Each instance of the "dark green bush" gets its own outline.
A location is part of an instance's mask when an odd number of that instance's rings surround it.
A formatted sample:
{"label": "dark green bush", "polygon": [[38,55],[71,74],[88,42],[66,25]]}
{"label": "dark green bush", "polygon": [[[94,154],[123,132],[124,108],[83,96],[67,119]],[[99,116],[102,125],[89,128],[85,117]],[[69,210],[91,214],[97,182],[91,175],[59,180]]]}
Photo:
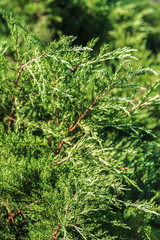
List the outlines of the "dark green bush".
{"label": "dark green bush", "polygon": [[[150,68],[133,67],[134,61],[138,61],[134,57],[135,50],[127,47],[109,51],[107,45],[103,45],[96,56],[92,52],[97,39],[91,40],[86,47],[74,45],[75,37],[62,36],[59,41],[54,41],[46,45],[37,37],[11,16],[2,11],[2,15],[9,27],[12,39],[12,58],[7,55],[7,42],[2,42],[0,50],[0,92],[1,96],[0,103],[0,131],[0,198],[0,235],[1,239],[127,239],[159,239],[159,193],[160,176],[158,167],[160,162],[159,146],[155,135],[142,124],[137,123],[138,116],[145,116],[146,110],[159,105],[159,96],[156,91],[159,84],[157,73]],[[145,89],[138,84],[138,79],[145,74],[147,79],[154,74],[154,84],[148,88],[136,103],[135,99],[138,91]]]}

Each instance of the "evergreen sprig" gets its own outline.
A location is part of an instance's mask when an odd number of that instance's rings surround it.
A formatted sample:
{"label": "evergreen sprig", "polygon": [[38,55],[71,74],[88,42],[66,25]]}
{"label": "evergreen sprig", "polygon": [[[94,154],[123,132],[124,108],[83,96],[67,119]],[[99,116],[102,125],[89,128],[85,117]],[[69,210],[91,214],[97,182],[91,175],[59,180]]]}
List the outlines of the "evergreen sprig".
{"label": "evergreen sprig", "polygon": [[[7,43],[1,43],[1,63],[0,67],[1,79],[0,91],[1,95],[0,104],[1,116],[0,153],[0,195],[1,199],[0,212],[0,235],[2,239],[133,239],[138,235],[139,239],[151,235],[151,231],[144,231],[139,228],[144,224],[154,228],[150,222],[154,215],[156,223],[159,214],[155,197],[158,186],[153,184],[159,181],[159,173],[157,169],[159,162],[159,147],[153,134],[144,126],[140,126],[136,121],[136,115],[141,114],[147,108],[160,103],[158,94],[149,98],[159,84],[159,82],[149,89],[144,98],[135,104],[136,93],[141,87],[134,83],[139,75],[154,71],[149,68],[134,70],[132,66],[134,49],[124,48],[108,52],[108,46],[104,45],[96,56],[93,55],[93,47],[97,40],[90,41],[86,47],[73,45],[74,37],[64,36],[46,46],[18,22],[3,12],[3,16],[9,25],[14,42],[13,55],[10,61],[7,57]],[[20,44],[19,39],[22,34],[25,40]],[[113,59],[117,65],[114,70]],[[144,188],[147,182],[148,187]],[[21,50],[25,47],[25,51]]]}

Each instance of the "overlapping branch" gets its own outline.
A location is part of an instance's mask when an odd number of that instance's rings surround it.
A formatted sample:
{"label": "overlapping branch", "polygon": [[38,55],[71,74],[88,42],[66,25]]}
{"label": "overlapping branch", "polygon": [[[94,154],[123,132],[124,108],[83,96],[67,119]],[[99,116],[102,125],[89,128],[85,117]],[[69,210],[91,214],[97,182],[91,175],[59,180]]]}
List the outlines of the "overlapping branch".
{"label": "overlapping branch", "polygon": [[[19,52],[19,50],[17,50],[18,52],[18,56],[21,66],[20,71],[19,69],[17,77],[14,83],[14,87],[15,89],[17,88],[17,84],[22,72],[23,72],[24,69],[31,63],[35,61],[36,61],[44,56],[48,55],[50,52],[45,53],[41,55],[36,58],[32,59],[25,64],[23,66],[22,62]],[[15,111],[13,110],[11,110],[11,116],[8,117],[10,117],[9,122],[10,127],[12,125],[14,120],[12,119],[14,119]],[[12,95],[12,105],[14,105],[15,99],[14,95]]]}
{"label": "overlapping branch", "polygon": [[[147,101],[138,105],[133,107],[134,108],[129,109],[128,112],[132,112],[133,111],[136,109],[140,108],[147,105],[152,101],[159,97],[157,94],[154,98],[150,99]],[[124,113],[120,115],[122,116],[127,114],[127,112],[124,112]]]}
{"label": "overlapping branch", "polygon": [[[85,110],[83,114],[79,116],[79,118],[75,124],[74,124],[72,128],[71,125],[68,133],[66,137],[69,137],[70,133],[74,131],[77,127],[80,122],[85,116],[89,111],[90,110],[91,110],[96,103],[113,89],[117,86],[115,85],[113,85],[110,89],[104,92],[101,96],[94,100],[94,102],[90,105],[88,109]],[[61,149],[64,144],[65,141],[62,139],[57,149],[56,155],[58,155]]]}
{"label": "overlapping branch", "polygon": [[[14,219],[16,216],[26,210],[21,208],[15,211],[14,214],[11,214],[11,212],[9,208],[9,204],[8,199],[7,197],[8,212],[8,216],[9,215],[7,219],[7,222],[10,223],[10,222],[14,223]],[[34,205],[38,203],[38,201],[34,201],[34,202],[29,204],[27,207],[27,208],[31,206],[32,205]]]}
{"label": "overlapping branch", "polygon": [[17,83],[19,79],[21,74],[26,67],[31,63],[38,60],[39,59],[49,54],[50,54],[50,52],[46,52],[48,53],[45,53],[41,55],[36,58],[29,60],[26,64],[22,65],[18,73],[17,77],[15,81],[14,87],[16,88],[17,87]]}
{"label": "overlapping branch", "polygon": [[[18,70],[18,74],[16,80],[14,82],[14,87],[16,90],[18,81],[20,78],[21,74],[26,67],[31,63],[35,61],[35,62],[39,59],[50,54],[50,52],[47,52],[35,58],[30,60],[25,64],[23,65],[19,51],[19,49],[17,49],[18,57],[19,61],[21,65],[21,67],[19,71]],[[9,119],[9,125],[11,126],[13,124],[15,112],[12,109],[11,112],[11,116],[8,115]],[[56,116],[57,124],[59,125],[58,109],[56,109]],[[70,69],[70,71],[75,72],[76,70],[79,66],[78,64],[77,66]],[[15,99],[14,95],[12,95],[12,105],[14,105]],[[54,81],[54,88],[56,85],[56,79],[54,74],[53,73]],[[55,101],[56,99],[56,94],[55,96]]]}
{"label": "overlapping branch", "polygon": [[[109,93],[112,89],[116,87],[118,85],[115,85],[113,86],[108,90],[103,93],[99,98],[95,99],[93,103],[91,104],[89,108],[85,110],[83,114],[79,116],[79,118],[75,124],[74,124],[72,128],[71,125],[68,133],[66,137],[69,137],[70,133],[74,131],[80,122],[85,116],[92,108],[96,103],[97,102],[105,95]],[[134,108],[129,109],[128,112],[130,112],[134,111],[136,109],[140,108],[149,104],[149,103],[159,97],[157,96],[159,95],[155,96],[154,98],[150,99],[147,101],[138,105],[133,107]],[[58,155],[65,142],[63,139],[62,139],[57,149],[57,151],[55,155]],[[71,158],[69,157],[68,157],[63,160],[56,163],[53,162],[52,165],[55,166],[60,164],[68,160],[69,159]],[[120,115],[122,116],[127,114],[127,112],[126,112]]]}

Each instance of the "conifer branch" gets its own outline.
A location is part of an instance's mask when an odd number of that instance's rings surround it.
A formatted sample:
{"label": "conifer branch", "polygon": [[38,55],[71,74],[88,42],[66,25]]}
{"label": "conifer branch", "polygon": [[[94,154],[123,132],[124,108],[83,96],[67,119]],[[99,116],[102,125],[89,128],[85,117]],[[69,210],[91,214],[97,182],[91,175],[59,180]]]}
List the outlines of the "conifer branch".
{"label": "conifer branch", "polygon": [[[23,66],[21,59],[20,54],[18,54],[19,60],[21,64],[21,67],[19,71],[18,70],[18,74],[14,84],[14,88],[18,87],[17,86],[17,84],[21,74],[26,67],[31,63],[38,60],[39,59],[51,53],[49,52],[47,52],[41,55],[36,58],[30,60],[25,64]],[[56,114],[57,124],[59,125],[58,111],[56,108]],[[79,66],[74,67],[71,69],[69,69],[73,72],[75,72],[75,70],[80,66],[78,65]],[[14,95],[12,95],[12,105],[14,105],[15,99]],[[11,118],[14,118],[15,113],[12,109],[11,114]],[[56,84],[55,74],[54,76],[53,74],[54,78],[54,84]],[[10,127],[13,123],[13,121],[12,123],[10,119],[9,122]],[[18,50],[17,51],[18,53]]]}
{"label": "conifer branch", "polygon": [[8,117],[9,121],[15,121],[15,118],[11,117],[7,114],[5,115]]}
{"label": "conifer branch", "polygon": [[55,162],[57,163],[52,162],[52,165],[55,166],[60,164],[70,159],[70,157],[68,157],[62,160],[63,161]]}
{"label": "conifer branch", "polygon": [[11,222],[14,223],[13,217],[12,217],[10,208],[9,203],[8,197],[7,199],[7,203],[8,213],[8,217],[7,222],[13,221]]}
{"label": "conifer branch", "polygon": [[[46,52],[48,53],[45,53],[41,55],[36,58],[32,59],[25,64],[23,66],[22,63],[21,58],[19,54],[18,53],[19,60],[21,64],[21,67],[19,71],[18,70],[18,74],[16,79],[14,83],[14,88],[18,87],[17,86],[17,84],[21,74],[23,71],[31,62],[36,61],[44,56],[48,55],[50,52]],[[11,118],[14,118],[15,112],[16,111],[11,110]],[[12,105],[14,105],[15,99],[14,95],[12,95]],[[11,127],[13,123],[10,119],[9,122],[9,126]]]}
{"label": "conifer branch", "polygon": [[0,222],[1,224],[1,219],[2,209],[4,198],[4,194],[2,194],[2,198],[0,210]]}
{"label": "conifer branch", "polygon": [[19,71],[10,67],[7,68],[16,72],[20,72]]}
{"label": "conifer branch", "polygon": [[45,53],[41,55],[36,58],[29,60],[26,64],[22,65],[18,73],[17,78],[16,78],[14,87],[15,87],[16,89],[17,83],[23,70],[31,63],[35,61],[36,61],[44,56],[48,55],[49,53],[50,55],[50,52],[46,52],[48,53]]}
{"label": "conifer branch", "polygon": [[[70,133],[74,131],[80,122],[85,116],[89,111],[90,110],[91,110],[94,105],[102,98],[103,98],[103,96],[107,94],[113,89],[118,86],[116,85],[113,86],[108,90],[104,92],[101,96],[94,100],[94,102],[90,105],[88,109],[85,110],[83,114],[79,116],[79,118],[76,123],[75,123],[73,127],[70,126],[69,132],[68,133],[66,137],[67,137],[71,134]],[[56,155],[58,155],[64,143],[64,140],[62,139],[57,149]]]}
{"label": "conifer branch", "polygon": [[69,133],[70,132],[71,132],[77,127],[79,123],[85,116],[88,112],[88,111],[92,109],[92,108],[95,104],[97,102],[105,95],[109,93],[112,89],[116,87],[116,85],[113,86],[108,90],[103,93],[99,98],[95,99],[93,103],[91,104],[89,108],[85,110],[85,111],[79,118],[73,127],[70,127]]}
{"label": "conifer branch", "polygon": [[[151,81],[151,86],[143,97],[136,89],[141,89],[137,77],[148,72],[156,72],[149,68],[133,70],[138,64],[132,64],[132,58],[131,54],[134,50],[126,47],[109,52],[108,45],[104,44],[97,54],[90,54],[97,40],[91,40],[86,47],[76,47],[72,45],[76,37],[70,36],[62,36],[58,41],[54,41],[46,46],[41,41],[39,37],[33,34],[10,15],[2,13],[10,28],[17,57],[11,66],[9,62],[6,43],[2,43],[0,47],[0,56],[2,60],[0,64],[2,97],[0,106],[2,111],[0,118],[3,131],[1,131],[1,149],[0,158],[2,159],[1,174],[2,191],[0,203],[0,236],[8,238],[27,238],[32,236],[34,240],[38,236],[43,239],[49,238],[56,240],[64,237],[72,239],[93,239],[106,237],[110,238],[129,237],[140,240],[141,217],[134,215],[137,211],[135,207],[141,211],[148,212],[148,217],[145,213],[145,226],[153,227],[154,222],[150,224],[151,214],[159,214],[152,210],[158,210],[157,186],[152,187],[153,177],[156,181],[158,174],[156,170],[159,158],[159,144],[153,139],[148,139],[148,135],[152,132],[145,127],[152,118],[143,122],[143,126],[134,125],[140,116],[136,116],[132,121],[126,121],[127,117],[144,109],[149,113],[151,106],[160,104],[157,96],[153,98],[158,92],[159,79],[153,86]],[[145,183],[146,169],[150,170],[148,176],[149,188],[143,190],[147,192],[150,187],[153,193],[153,201],[145,194],[144,198],[139,200],[139,186]],[[123,213],[127,207],[134,207],[133,213],[129,210],[125,212],[125,220],[122,215],[117,219],[116,212]],[[38,217],[42,224],[36,224],[35,211],[38,207]],[[19,44],[19,34],[24,41],[22,50]],[[36,201],[28,201],[28,195],[37,197]],[[133,226],[135,222],[135,231],[131,234],[127,231]],[[103,224],[107,224],[108,217],[112,219],[107,227],[103,229]],[[8,159],[10,150],[15,157]],[[48,222],[48,226],[45,232],[41,230]],[[133,104],[133,99],[137,96],[139,101]],[[88,99],[87,105],[84,106],[84,99]],[[152,237],[149,231],[144,236]],[[59,109],[59,101],[62,97],[61,105]],[[132,80],[136,77],[136,85]],[[53,215],[47,212],[53,210]],[[61,118],[62,113],[60,109],[63,109],[63,117]],[[46,204],[39,204],[44,200]],[[130,216],[130,223],[126,220]],[[138,194],[132,199],[134,193]],[[142,133],[145,138],[140,138]],[[122,91],[116,91],[120,87]],[[10,126],[6,125],[6,119]],[[135,204],[129,204],[134,200]],[[27,224],[28,220],[33,224]],[[108,61],[107,65],[102,63]],[[38,0],[33,0],[36,4]],[[56,168],[52,171],[52,166]],[[114,229],[119,229],[115,233]]]}
{"label": "conifer branch", "polygon": [[[147,101],[138,105],[133,107],[134,108],[132,108],[127,111],[130,112],[134,111],[134,110],[142,107],[149,104],[149,103],[160,96],[156,95],[154,98],[150,99]],[[126,113],[128,112],[123,112],[125,113],[121,114],[121,116],[128,114]]]}
{"label": "conifer branch", "polygon": [[53,240],[58,240],[58,238],[57,237],[59,232],[61,228],[61,225],[59,225],[59,226],[55,231],[53,235],[53,239],[52,237]]}
{"label": "conifer branch", "polygon": [[[17,210],[14,212],[15,213],[11,215],[11,213],[9,210],[9,216],[7,220],[8,224],[11,220],[13,224],[14,222],[14,218],[19,214],[24,211],[26,210],[21,208]],[[38,203],[38,201],[35,201],[31,203],[26,207],[28,208],[30,206]]]}
{"label": "conifer branch", "polygon": [[22,67],[23,65],[20,53],[19,48],[18,46],[17,48],[17,53],[19,61],[21,65]]}
{"label": "conifer branch", "polygon": [[65,216],[65,218],[71,208],[71,206],[69,206],[66,211]]}
{"label": "conifer branch", "polygon": [[7,159],[3,153],[1,153],[2,157],[6,160],[4,161],[7,161]]}
{"label": "conifer branch", "polygon": [[23,107],[28,101],[31,101],[29,100],[33,97],[39,94],[40,93],[34,93],[31,98],[29,98],[31,97],[29,97],[25,100],[24,101],[22,104]]}
{"label": "conifer branch", "polygon": [[[55,111],[56,113],[56,117],[57,125],[59,126],[60,123],[59,122],[58,110],[57,107]],[[56,79],[55,74],[53,74],[54,80],[54,88],[56,88]],[[57,95],[55,93],[54,98],[56,104],[57,99]]]}
{"label": "conifer branch", "polygon": [[[62,139],[58,146],[55,156],[58,155],[65,141]],[[67,136],[70,136],[68,134],[70,133],[68,133]]]}
{"label": "conifer branch", "polygon": [[83,230],[83,229],[71,224],[67,225],[74,228],[77,230],[78,230],[78,232]]}

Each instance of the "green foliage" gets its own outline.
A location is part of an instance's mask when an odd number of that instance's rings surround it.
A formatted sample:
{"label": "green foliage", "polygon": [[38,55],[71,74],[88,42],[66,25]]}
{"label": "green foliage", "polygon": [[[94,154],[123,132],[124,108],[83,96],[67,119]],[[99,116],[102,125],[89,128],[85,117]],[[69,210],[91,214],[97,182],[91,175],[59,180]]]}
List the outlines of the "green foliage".
{"label": "green foliage", "polygon": [[[135,55],[139,60],[133,63],[133,67],[136,68],[140,65],[144,67],[149,67],[154,69],[159,75],[159,68],[158,64],[160,60],[159,49],[160,42],[159,35],[160,37],[159,15],[159,5],[158,1],[122,1],[118,1],[114,6],[110,12],[109,17],[110,21],[112,24],[111,30],[107,33],[109,34],[110,49],[127,46],[138,50]],[[155,106],[146,111],[144,115],[142,113],[137,119],[141,125],[142,121],[148,128],[152,129],[157,136],[160,136],[159,107]],[[138,80],[143,87],[149,89],[150,89],[151,85],[155,84],[155,80],[154,76],[147,77],[143,76]],[[136,94],[135,102],[139,100],[145,89]],[[159,87],[157,87],[157,92],[159,95]]]}
{"label": "green foliage", "polygon": [[[136,239],[159,239],[159,202],[160,196],[159,187],[160,181],[158,168],[160,161],[159,144],[154,134],[142,124],[137,123],[138,116],[145,115],[147,110],[159,105],[159,96],[156,89],[159,85],[157,78],[157,73],[148,66],[144,68],[134,67],[136,51],[132,48],[125,47],[110,51],[108,45],[104,44],[97,55],[93,54],[93,49],[98,39],[91,40],[86,47],[74,45],[75,36],[62,36],[59,41],[54,41],[47,45],[43,44],[39,37],[33,34],[19,22],[1,10],[3,17],[7,23],[11,33],[13,57],[9,58],[7,54],[7,42],[2,42],[0,49],[0,72],[1,76],[0,93],[0,120],[0,151],[0,199],[0,235],[1,239]],[[138,84],[138,78],[145,74],[146,78],[153,75],[157,82],[145,91],[144,95],[136,102],[137,91],[145,89]]]}
{"label": "green foliage", "polygon": [[[59,9],[57,5],[54,0],[50,0],[42,1],[44,0],[36,1],[28,1],[17,0],[13,1],[7,0],[3,1],[3,0],[0,3],[0,7],[8,13],[13,12],[15,16],[20,16],[20,20],[22,24],[28,25],[29,23],[31,30],[32,31],[33,31],[40,34],[41,39],[48,42],[56,34],[58,30],[53,26],[57,23],[62,21],[61,17],[59,14]],[[1,24],[0,27],[0,31],[3,33],[1,34],[5,34],[9,33],[6,28],[5,24]],[[3,22],[3,19],[0,20]]]}
{"label": "green foliage", "polygon": [[[106,0],[86,0],[88,1],[80,0],[81,1],[73,0],[64,0],[58,1],[52,0],[42,1],[44,0],[34,1],[23,1],[19,0],[11,1],[7,0],[3,1],[0,2],[0,8],[1,8],[8,12],[13,12],[17,16],[21,16],[20,21],[24,24],[30,25],[31,31],[39,34],[41,39],[46,42],[49,42],[57,36],[62,36],[60,35],[66,34],[79,35],[81,32],[81,37],[77,40],[86,44],[87,41],[93,37],[97,36],[100,32],[104,32],[104,21],[105,17],[109,10],[108,1]],[[0,31],[3,34],[7,34],[8,32],[4,23],[3,26],[0,26]],[[105,33],[108,28],[108,25],[106,21],[105,27],[107,27]],[[3,19],[0,20],[3,22]],[[23,15],[21,14],[23,11]]]}

